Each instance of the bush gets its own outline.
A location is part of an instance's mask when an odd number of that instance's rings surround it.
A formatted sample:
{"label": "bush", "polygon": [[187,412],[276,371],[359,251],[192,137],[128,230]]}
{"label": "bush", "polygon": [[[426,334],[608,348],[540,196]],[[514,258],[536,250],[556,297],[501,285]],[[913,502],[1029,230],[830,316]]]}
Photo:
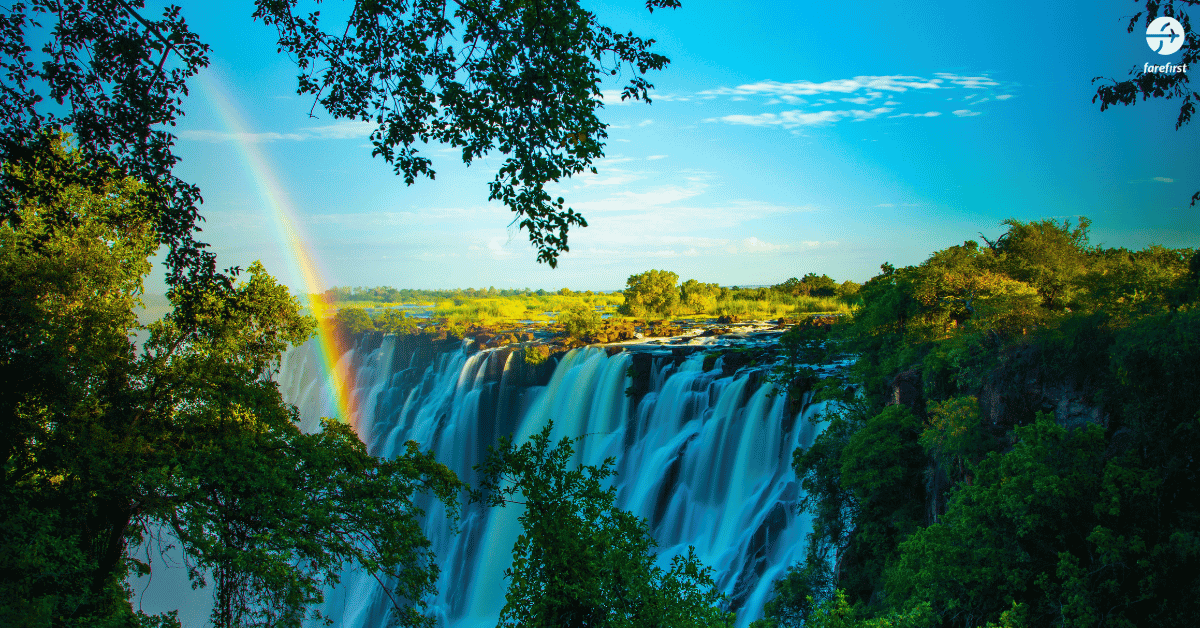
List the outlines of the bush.
{"label": "bush", "polygon": [[526,363],[532,366],[536,366],[545,362],[549,356],[549,348],[543,345],[537,345],[539,346],[527,347],[523,350],[523,358]]}
{"label": "bush", "polygon": [[374,330],[375,326],[369,315],[361,307],[347,307],[339,310],[334,317],[334,321],[337,327],[345,333],[350,334],[358,334]]}
{"label": "bush", "polygon": [[559,313],[557,318],[559,323],[563,325],[564,331],[568,337],[575,338],[582,340],[595,335],[601,327],[603,321],[601,315],[593,308],[579,304]]}

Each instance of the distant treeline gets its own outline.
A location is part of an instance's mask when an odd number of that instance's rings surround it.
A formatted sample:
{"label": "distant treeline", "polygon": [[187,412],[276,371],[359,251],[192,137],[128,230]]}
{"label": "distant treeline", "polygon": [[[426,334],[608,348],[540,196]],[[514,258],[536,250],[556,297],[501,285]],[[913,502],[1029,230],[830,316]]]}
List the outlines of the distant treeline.
{"label": "distant treeline", "polygon": [[370,288],[362,287],[333,287],[323,293],[325,300],[333,302],[413,303],[428,303],[445,300],[476,298],[517,297],[581,294],[591,296],[605,292],[584,291],[577,293],[567,288],[554,291],[540,289],[534,290],[527,287],[520,289],[473,288],[432,290],[418,289],[400,289],[384,286]]}
{"label": "distant treeline", "polygon": [[[528,287],[520,289],[475,288],[431,290],[406,288],[400,289],[388,286],[368,287],[336,286],[325,291],[322,296],[329,302],[342,303],[434,303],[439,301],[484,298],[548,296],[589,296],[618,293],[622,291],[577,291],[564,287],[558,290],[532,289]],[[823,274],[809,273],[798,279],[794,277],[776,285],[755,287],[723,287],[713,283],[702,283],[692,278],[680,286],[682,300],[686,301],[687,295],[700,293],[711,296],[717,301],[738,300],[772,301],[782,296],[829,297],[853,297],[861,286],[853,281],[838,282]]]}

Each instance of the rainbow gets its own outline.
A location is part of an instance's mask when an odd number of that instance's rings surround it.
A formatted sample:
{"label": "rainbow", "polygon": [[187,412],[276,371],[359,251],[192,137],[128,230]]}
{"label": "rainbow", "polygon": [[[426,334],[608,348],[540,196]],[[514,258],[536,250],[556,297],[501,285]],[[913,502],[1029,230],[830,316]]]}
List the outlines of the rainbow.
{"label": "rainbow", "polygon": [[287,193],[279,181],[270,163],[255,142],[246,139],[249,135],[244,117],[231,98],[228,91],[211,70],[197,75],[197,80],[202,92],[213,107],[222,123],[236,137],[235,146],[258,193],[261,204],[271,216],[285,250],[285,256],[291,261],[302,278],[307,295],[307,304],[318,322],[317,337],[330,391],[336,403],[339,420],[345,421],[357,430],[356,402],[348,364],[339,365],[339,358],[346,352],[334,327],[332,315],[335,309],[323,296],[324,284],[317,262],[307,243],[311,241],[306,237]]}

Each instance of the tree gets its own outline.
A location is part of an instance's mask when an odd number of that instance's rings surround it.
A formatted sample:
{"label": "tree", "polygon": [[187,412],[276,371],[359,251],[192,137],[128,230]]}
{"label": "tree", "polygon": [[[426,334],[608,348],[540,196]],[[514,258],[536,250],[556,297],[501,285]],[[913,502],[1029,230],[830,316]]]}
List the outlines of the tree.
{"label": "tree", "polygon": [[397,308],[390,308],[382,312],[374,321],[375,328],[383,333],[399,335],[415,333],[420,329],[414,319],[410,318],[404,310]]}
{"label": "tree", "polygon": [[472,499],[499,508],[513,502],[525,504],[519,519],[523,530],[513,547],[513,566],[504,574],[510,581],[499,625],[506,627],[547,627],[569,626],[614,627],[732,626],[733,616],[717,607],[722,597],[713,584],[710,569],[703,566],[691,550],[687,556],[674,556],[668,570],[655,566],[654,543],[645,520],[615,507],[616,488],[602,488],[602,483],[614,474],[612,458],[600,465],[568,469],[577,439],[566,438],[552,446],[550,423],[520,447],[504,437],[478,469],[483,477]]}
{"label": "tree", "polygon": [[345,334],[355,335],[374,330],[375,324],[363,308],[359,307],[345,307],[338,310],[334,316],[334,321],[340,331]]}
{"label": "tree", "polygon": [[583,339],[599,331],[603,320],[600,314],[592,307],[582,304],[575,304],[559,314],[557,318],[558,322],[563,325],[565,333],[572,338]]}
{"label": "tree", "polygon": [[715,308],[721,289],[719,285],[711,283],[701,283],[694,279],[689,279],[680,286],[680,299],[684,307],[697,314],[708,312]]}
{"label": "tree", "polygon": [[[356,1],[345,24],[327,25],[317,12],[302,15],[295,0],[257,0],[253,17],[277,28],[279,49],[291,53],[300,70],[298,92],[310,95],[335,118],[369,121],[378,125],[371,137],[374,155],[384,158],[410,185],[420,176],[434,177],[433,165],[416,147],[432,140],[460,148],[466,164],[497,149],[505,157],[490,186],[489,200],[499,200],[516,213],[542,261],[554,266],[560,252],[567,251],[568,228],[587,226],[584,218],[546,191],[547,185],[589,170],[603,154],[605,126],[595,115],[602,105],[601,79],[627,70],[632,74],[620,97],[650,101],[646,73],[666,67],[669,59],[649,51],[654,41],[615,32],[575,3],[534,3],[458,0],[450,13],[445,2]],[[73,131],[87,159],[143,181],[155,197],[153,212],[158,238],[169,247],[168,261],[175,282],[190,273],[204,277],[215,274],[215,257],[195,240],[200,190],[173,176],[172,127],[179,115],[188,80],[208,64],[208,48],[190,31],[179,7],[168,6],[157,20],[143,16],[144,0],[100,0],[86,3],[28,0],[4,9],[0,21],[0,161],[27,154],[42,128],[61,128]],[[44,28],[50,37],[36,57],[26,40]],[[679,7],[679,0],[646,0],[647,10]],[[0,219],[16,211],[11,201],[0,207]],[[46,96],[62,107],[46,106]]]}
{"label": "tree", "polygon": [[852,600],[869,603],[874,593],[880,589],[886,565],[893,559],[900,542],[924,522],[924,473],[927,458],[918,442],[922,421],[903,405],[891,405],[870,419],[850,436],[841,456],[840,482],[850,494],[855,505],[853,519],[854,531],[841,558],[848,572],[838,583],[850,590]]}
{"label": "tree", "polygon": [[[1197,94],[1190,86],[1190,82],[1186,72],[1171,73],[1147,72],[1136,66],[1128,72],[1131,78],[1121,81],[1104,77],[1094,77],[1091,82],[1104,81],[1093,97],[1092,103],[1100,102],[1101,112],[1116,104],[1130,106],[1136,104],[1139,96],[1145,101],[1151,98],[1182,99],[1175,125],[1177,131],[1190,122],[1196,108]],[[1145,9],[1130,17],[1126,31],[1133,34],[1142,20],[1147,28],[1159,16],[1173,17],[1181,22],[1186,37],[1180,64],[1195,67],[1200,58],[1200,35],[1193,31],[1190,24],[1190,18],[1183,7],[1191,7],[1200,4],[1200,0],[1145,0]],[[1200,199],[1200,191],[1193,194],[1191,201],[1193,207]],[[1140,4],[1143,0],[1134,0]]]}
{"label": "tree", "polygon": [[1042,307],[1055,312],[1074,305],[1076,293],[1079,289],[1079,278],[1087,271],[1093,249],[1089,246],[1088,233],[1091,221],[1082,216],[1073,229],[1068,219],[1060,223],[1051,219],[1026,223],[1011,218],[1001,222],[1010,229],[990,247],[1001,255],[999,267],[1008,277],[1032,285],[1043,299]]}
{"label": "tree", "polygon": [[[131,176],[104,180],[86,172],[75,181],[104,182],[99,189],[46,176],[91,167],[83,153],[64,149],[64,136],[38,143],[55,149],[26,162],[6,161],[4,175],[28,192],[0,225],[0,409],[0,601],[0,624],[25,626],[170,625],[170,617],[147,618],[130,605],[126,575],[150,570],[128,552],[155,529],[182,549],[196,585],[210,571],[215,584],[214,622],[221,627],[252,624],[299,625],[347,563],[358,565],[393,583],[396,619],[406,625],[423,625],[422,602],[438,573],[420,527],[416,493],[428,491],[450,503],[459,483],[452,473],[414,445],[392,462],[372,458],[349,426],[327,422],[316,434],[301,433],[295,408],[284,404],[272,377],[283,349],[310,337],[314,321],[299,314],[299,303],[256,262],[244,276],[176,285],[168,296],[175,308],[158,322],[140,327],[134,314],[151,254],[156,250],[155,193]],[[147,334],[142,348],[130,340],[139,332]]]}
{"label": "tree", "polygon": [[674,312],[679,300],[679,291],[676,286],[679,276],[671,271],[650,270],[629,277],[624,292],[625,301],[619,309],[620,313],[627,316],[640,316],[645,317],[656,316],[663,317],[668,316]]}
{"label": "tree", "polygon": [[808,296],[819,297],[830,297],[837,295],[837,284],[828,276],[823,274],[819,276],[814,273],[807,273],[801,280],[801,289],[802,293]]}

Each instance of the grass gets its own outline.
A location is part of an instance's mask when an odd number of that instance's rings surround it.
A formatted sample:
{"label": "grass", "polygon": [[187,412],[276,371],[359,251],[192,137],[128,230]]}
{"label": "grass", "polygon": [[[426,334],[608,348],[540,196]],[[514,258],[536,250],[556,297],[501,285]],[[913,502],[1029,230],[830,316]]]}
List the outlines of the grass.
{"label": "grass", "polygon": [[[624,301],[622,293],[568,294],[549,293],[542,295],[531,294],[508,296],[462,296],[410,303],[384,303],[365,301],[342,301],[335,303],[337,307],[362,307],[376,310],[403,305],[425,305],[430,318],[452,326],[494,326],[527,321],[551,324],[559,312],[581,305],[599,310],[611,320],[642,320],[618,315],[616,310]],[[834,297],[816,297],[794,296],[772,292],[764,299],[735,297],[714,302],[712,306],[700,311],[681,309],[667,319],[696,318],[715,318],[723,316],[734,316],[742,320],[759,320],[785,318],[816,314],[850,314],[851,308],[844,300]]]}

